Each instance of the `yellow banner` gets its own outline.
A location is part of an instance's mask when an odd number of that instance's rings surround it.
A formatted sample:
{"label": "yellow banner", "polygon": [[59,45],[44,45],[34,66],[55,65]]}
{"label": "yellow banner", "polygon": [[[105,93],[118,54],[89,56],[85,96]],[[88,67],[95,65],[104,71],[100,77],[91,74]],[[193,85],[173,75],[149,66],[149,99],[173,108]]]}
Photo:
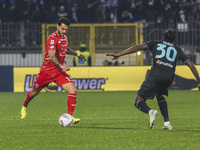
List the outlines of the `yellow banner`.
{"label": "yellow banner", "polygon": [[[67,72],[73,80],[77,89],[80,90],[94,90],[115,91],[137,91],[141,85],[145,78],[147,73],[151,66],[136,66],[132,67],[126,66],[120,66],[118,67],[71,67],[70,71]],[[36,77],[39,72],[40,68],[34,68],[31,67],[27,68],[14,68],[14,92],[26,92],[32,89],[33,83]],[[175,79],[171,88],[172,89],[197,89],[197,84],[193,75],[190,70],[187,66],[178,66],[176,70],[176,74]],[[48,87],[42,91],[61,91],[62,89],[52,82]],[[197,69],[200,70],[200,66],[197,66]]]}

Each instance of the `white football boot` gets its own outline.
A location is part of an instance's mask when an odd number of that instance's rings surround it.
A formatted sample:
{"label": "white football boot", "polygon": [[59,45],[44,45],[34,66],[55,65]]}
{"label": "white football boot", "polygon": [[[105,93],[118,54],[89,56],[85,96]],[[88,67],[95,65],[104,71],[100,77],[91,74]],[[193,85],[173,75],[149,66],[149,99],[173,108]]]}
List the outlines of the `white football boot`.
{"label": "white football boot", "polygon": [[149,129],[152,129],[155,123],[155,119],[158,114],[157,110],[150,110],[149,113]]}
{"label": "white football boot", "polygon": [[168,123],[164,123],[163,131],[164,130],[172,130],[172,127],[169,121]]}

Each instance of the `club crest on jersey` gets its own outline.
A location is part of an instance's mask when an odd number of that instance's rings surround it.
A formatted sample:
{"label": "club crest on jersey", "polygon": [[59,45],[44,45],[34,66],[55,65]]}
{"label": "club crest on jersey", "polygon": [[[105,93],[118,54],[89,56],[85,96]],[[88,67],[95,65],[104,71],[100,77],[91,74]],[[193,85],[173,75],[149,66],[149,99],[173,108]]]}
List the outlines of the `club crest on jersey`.
{"label": "club crest on jersey", "polygon": [[54,45],[54,40],[51,40],[51,43],[49,44]]}

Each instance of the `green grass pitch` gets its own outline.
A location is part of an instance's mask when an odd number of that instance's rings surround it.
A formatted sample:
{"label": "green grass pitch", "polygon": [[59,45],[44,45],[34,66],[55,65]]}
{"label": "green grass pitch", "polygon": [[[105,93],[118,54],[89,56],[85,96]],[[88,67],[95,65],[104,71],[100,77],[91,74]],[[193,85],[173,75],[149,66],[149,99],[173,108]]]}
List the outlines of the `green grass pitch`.
{"label": "green grass pitch", "polygon": [[78,124],[74,124],[72,127],[66,128],[60,126],[58,120],[60,115],[67,112],[67,93],[63,92],[41,93],[30,103],[27,109],[27,115],[24,120],[20,119],[19,115],[22,104],[27,93],[0,93],[0,150],[19,150],[23,149],[28,150],[58,150],[62,149],[69,150],[200,150],[200,92],[186,90],[184,91],[170,91],[167,98],[170,121],[173,127],[173,131],[166,131],[162,130],[163,124],[163,119],[158,107],[156,99],[146,101],[151,108],[159,110],[159,114],[156,119],[156,123],[152,130],[148,129],[148,115],[141,112],[135,108],[134,103],[136,92],[78,92],[77,105],[74,113],[74,117],[80,117],[82,121]]}

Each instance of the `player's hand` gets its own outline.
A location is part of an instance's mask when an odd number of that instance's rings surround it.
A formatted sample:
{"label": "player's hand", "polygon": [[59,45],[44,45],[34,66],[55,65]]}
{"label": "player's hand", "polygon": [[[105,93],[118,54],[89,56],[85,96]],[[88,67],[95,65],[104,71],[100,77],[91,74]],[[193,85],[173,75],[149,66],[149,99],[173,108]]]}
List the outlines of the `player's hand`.
{"label": "player's hand", "polygon": [[117,55],[119,54],[111,53],[107,53],[106,56],[113,56],[112,60],[118,59],[120,56]]}
{"label": "player's hand", "polygon": [[199,82],[198,86],[199,92],[200,90],[200,84]]}
{"label": "player's hand", "polygon": [[80,56],[77,56],[78,58],[82,60],[83,58],[86,62],[87,61],[84,55],[80,54]]}
{"label": "player's hand", "polygon": [[71,68],[67,65],[61,65],[60,68],[66,71],[69,71],[70,69]]}

